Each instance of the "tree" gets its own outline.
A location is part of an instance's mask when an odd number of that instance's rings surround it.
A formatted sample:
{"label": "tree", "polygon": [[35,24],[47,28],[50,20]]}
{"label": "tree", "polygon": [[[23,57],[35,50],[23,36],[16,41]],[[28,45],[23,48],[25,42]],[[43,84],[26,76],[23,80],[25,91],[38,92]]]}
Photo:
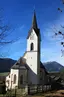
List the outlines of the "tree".
{"label": "tree", "polygon": [[3,45],[15,42],[21,37],[17,37],[16,39],[10,40],[6,40],[7,38],[10,34],[11,31],[11,33],[14,32],[10,30],[14,30],[12,29],[11,28],[8,24],[3,23],[4,21],[3,22],[2,10],[4,9],[0,9],[0,46]]}
{"label": "tree", "polygon": [[[58,6],[58,11],[62,12],[63,11],[61,7],[60,9]],[[64,4],[64,0],[61,0],[62,4]]]}
{"label": "tree", "polygon": [[[59,30],[56,34],[55,32],[55,35],[61,35],[64,40],[64,33],[60,31]],[[64,48],[64,41],[61,41],[61,44]],[[63,10],[60,8],[58,8],[58,11],[62,12]],[[62,1],[62,4],[64,4],[64,0],[60,0]],[[62,24],[61,27],[62,28],[64,29],[64,26]]]}
{"label": "tree", "polygon": [[6,40],[7,36],[11,33],[9,33],[10,29],[9,25],[3,23],[3,17],[1,15],[1,11],[3,10],[0,10],[0,45],[8,44],[13,42],[13,40],[9,40],[11,41]]}
{"label": "tree", "polygon": [[[2,13],[1,15],[3,9],[0,9],[0,47],[5,45],[8,44],[16,42],[19,38],[19,37],[15,39],[8,39],[9,35],[10,37],[10,31],[12,34],[11,30],[11,28],[8,24],[2,23],[4,22],[3,19]],[[0,52],[0,57],[4,57],[6,55],[1,53]],[[13,29],[12,28],[12,30],[13,30]]]}
{"label": "tree", "polygon": [[[55,32],[54,30],[54,34],[57,38],[57,36],[61,36],[61,42],[60,43],[63,48],[64,48],[64,39],[63,41],[64,37],[64,32],[59,30],[59,31],[55,28],[54,27]],[[62,8],[59,8],[58,6],[58,10],[59,12],[63,12]],[[61,48],[62,56],[64,56],[64,50],[62,49]],[[63,28],[64,30],[64,26],[62,25],[60,25],[62,30]],[[64,0],[61,0],[62,4],[64,4]]]}

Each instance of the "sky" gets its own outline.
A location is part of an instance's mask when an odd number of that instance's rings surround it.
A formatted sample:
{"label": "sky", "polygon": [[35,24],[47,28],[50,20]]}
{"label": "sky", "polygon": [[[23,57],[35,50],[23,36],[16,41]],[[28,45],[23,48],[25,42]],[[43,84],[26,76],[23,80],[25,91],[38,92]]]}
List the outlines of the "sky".
{"label": "sky", "polygon": [[[20,37],[21,38],[14,43],[10,44],[0,47],[0,53],[2,56],[0,57],[7,57],[17,60],[19,59],[19,57],[23,56],[23,55],[26,50],[27,45],[27,41],[26,38],[31,27],[33,14],[34,12],[34,8],[36,12],[37,21],[39,29],[40,27],[41,38],[42,42],[41,40],[41,61],[44,62],[52,61],[56,61],[62,64],[63,66],[64,64],[64,57],[61,52],[62,46],[60,45],[61,37],[56,37],[54,36],[54,32],[56,32],[60,30],[60,31],[64,31],[63,30],[60,25],[64,25],[64,6],[61,1],[63,0],[0,0],[0,9],[2,9],[1,13],[0,13],[3,17],[4,24],[8,24],[10,27],[11,28],[9,32],[10,33],[8,37],[7,36],[7,40],[11,40],[15,39],[14,40]],[[59,6],[63,11],[62,13],[56,9],[58,9]]]}

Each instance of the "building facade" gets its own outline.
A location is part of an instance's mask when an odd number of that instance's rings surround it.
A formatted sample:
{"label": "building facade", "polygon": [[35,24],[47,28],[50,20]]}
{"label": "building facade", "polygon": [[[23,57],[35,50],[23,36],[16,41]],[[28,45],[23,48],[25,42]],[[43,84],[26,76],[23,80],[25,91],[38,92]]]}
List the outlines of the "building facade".
{"label": "building facade", "polygon": [[7,89],[14,89],[15,87],[19,87],[18,88],[22,86],[20,85],[33,84],[45,84],[46,82],[47,74],[48,74],[45,68],[40,60],[40,51],[41,47],[40,49],[41,40],[40,29],[38,27],[36,17],[35,11],[34,13],[32,23],[31,29],[29,30],[27,38],[27,49],[23,56],[11,67],[9,75],[6,77],[6,85]]}

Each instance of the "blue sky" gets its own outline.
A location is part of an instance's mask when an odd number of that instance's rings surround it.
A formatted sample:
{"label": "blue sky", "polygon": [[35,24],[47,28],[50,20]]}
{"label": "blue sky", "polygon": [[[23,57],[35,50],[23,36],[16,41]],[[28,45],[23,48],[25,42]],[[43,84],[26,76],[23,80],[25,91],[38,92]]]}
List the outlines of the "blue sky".
{"label": "blue sky", "polygon": [[[64,64],[64,56],[62,57],[61,58],[62,53],[61,55],[61,49],[62,47],[60,45],[60,36],[59,38],[55,38],[54,36],[54,32],[61,30],[63,30],[60,25],[64,25],[64,4],[63,6],[61,0],[0,0],[0,8],[4,9],[3,10],[2,15],[4,19],[4,23],[6,23],[11,27],[10,34],[7,38],[8,40],[15,39],[19,37],[21,37],[19,38],[21,39],[16,42],[12,44],[9,44],[5,46],[0,48],[0,54],[3,54],[4,57],[8,57],[10,58],[17,59],[21,56],[23,55],[23,54],[26,50],[26,38],[28,34],[28,32],[30,29],[32,22],[32,20],[34,8],[35,7],[37,19],[39,29],[40,28],[42,42],[41,40],[41,61],[43,62],[52,61],[56,61],[62,64],[63,66]],[[63,9],[63,12],[62,13],[57,10],[58,6],[59,7]]]}

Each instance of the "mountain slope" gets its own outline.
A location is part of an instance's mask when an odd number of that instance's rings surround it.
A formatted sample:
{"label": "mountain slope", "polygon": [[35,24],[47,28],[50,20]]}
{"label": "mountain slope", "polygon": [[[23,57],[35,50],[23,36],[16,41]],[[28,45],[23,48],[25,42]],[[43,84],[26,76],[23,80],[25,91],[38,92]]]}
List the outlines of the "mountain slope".
{"label": "mountain slope", "polygon": [[57,72],[64,68],[64,66],[63,66],[59,63],[54,61],[52,62],[47,62],[42,64],[45,66],[46,70],[50,72],[55,72],[53,71]]}
{"label": "mountain slope", "polygon": [[12,65],[15,65],[13,64],[17,61],[9,58],[0,58],[0,72],[9,72]]}
{"label": "mountain slope", "polygon": [[[0,72],[9,72],[11,67],[15,64],[16,60],[15,60],[8,58],[0,58]],[[64,68],[64,66],[63,66],[60,64],[54,61],[52,62],[47,62],[43,63],[43,64],[48,72],[55,72],[53,71],[57,72]]]}

